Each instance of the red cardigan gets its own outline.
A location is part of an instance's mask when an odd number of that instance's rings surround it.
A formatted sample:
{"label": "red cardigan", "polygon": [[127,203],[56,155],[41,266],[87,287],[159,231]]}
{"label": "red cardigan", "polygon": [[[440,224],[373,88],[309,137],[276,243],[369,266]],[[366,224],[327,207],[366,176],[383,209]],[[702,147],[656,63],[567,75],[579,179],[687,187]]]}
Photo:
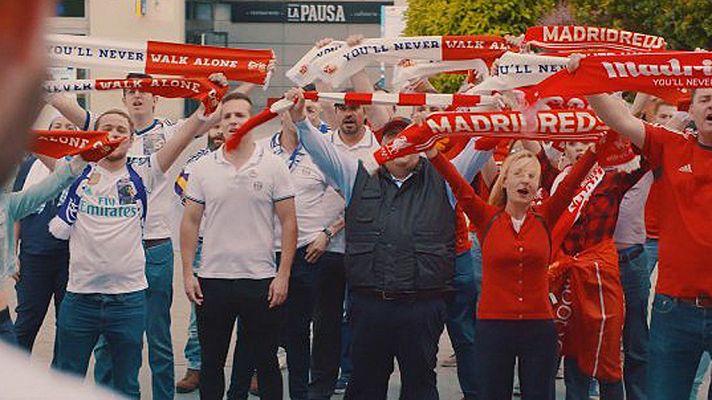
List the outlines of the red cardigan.
{"label": "red cardigan", "polygon": [[501,208],[490,205],[477,196],[472,188],[449,161],[440,154],[431,160],[432,164],[448,182],[458,202],[473,224],[482,248],[483,267],[482,292],[477,314],[478,319],[500,319],[511,320],[534,319],[552,319],[553,314],[548,295],[549,291],[547,271],[552,257],[550,230],[569,204],[576,192],[580,184],[596,161],[593,153],[588,151],[561,184],[556,193],[535,209],[528,212],[519,233],[515,231],[510,216]]}

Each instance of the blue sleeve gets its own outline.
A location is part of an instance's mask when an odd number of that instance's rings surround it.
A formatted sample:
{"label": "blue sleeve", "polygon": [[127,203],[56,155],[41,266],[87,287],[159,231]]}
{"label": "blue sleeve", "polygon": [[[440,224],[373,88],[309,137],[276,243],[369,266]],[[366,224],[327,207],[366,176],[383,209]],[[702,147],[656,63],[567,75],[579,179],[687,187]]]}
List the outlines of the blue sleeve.
{"label": "blue sleeve", "polygon": [[[471,139],[462,151],[454,158],[451,161],[460,174],[464,177],[466,181],[471,182],[475,176],[483,167],[488,160],[492,157],[493,151],[491,150],[486,151],[476,150],[474,145],[475,139]],[[450,202],[453,207],[457,203],[449,185],[447,187],[447,191]]]}
{"label": "blue sleeve", "polygon": [[353,187],[355,183],[358,170],[358,160],[337,150],[326,138],[322,133],[312,126],[309,121],[306,119],[296,124],[300,141],[315,163],[325,175],[329,181],[335,183],[337,188],[342,192],[347,206],[350,201]]}

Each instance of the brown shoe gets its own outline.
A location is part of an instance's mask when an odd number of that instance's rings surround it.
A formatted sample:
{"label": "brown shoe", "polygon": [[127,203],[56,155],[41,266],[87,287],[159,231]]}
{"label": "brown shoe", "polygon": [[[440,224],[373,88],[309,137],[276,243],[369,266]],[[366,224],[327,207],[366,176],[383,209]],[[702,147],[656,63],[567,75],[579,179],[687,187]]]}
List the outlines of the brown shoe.
{"label": "brown shoe", "polygon": [[185,376],[176,384],[176,391],[179,393],[189,393],[195,391],[199,386],[200,375],[200,371],[197,370],[187,369]]}
{"label": "brown shoe", "polygon": [[259,390],[257,376],[258,375],[254,374],[251,379],[249,390],[249,393],[255,396],[259,396]]}

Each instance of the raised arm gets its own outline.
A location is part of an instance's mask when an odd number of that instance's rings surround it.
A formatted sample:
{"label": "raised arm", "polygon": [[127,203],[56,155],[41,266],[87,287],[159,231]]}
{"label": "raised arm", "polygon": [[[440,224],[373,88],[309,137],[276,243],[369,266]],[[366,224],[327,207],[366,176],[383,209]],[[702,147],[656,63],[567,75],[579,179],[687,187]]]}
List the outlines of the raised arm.
{"label": "raised arm", "polygon": [[[365,107],[366,115],[372,130],[377,131],[381,129],[390,119],[392,116],[388,106],[384,106],[370,105]],[[364,68],[355,74],[350,78],[354,91],[359,92],[370,93],[374,93],[374,86]],[[352,35],[346,39],[347,46],[355,46],[359,44],[363,41],[363,35]]]}
{"label": "raised arm", "polygon": [[58,93],[48,96],[48,103],[52,106],[77,127],[81,130],[85,131],[90,129],[91,115],[89,112],[80,106],[75,96],[61,93]]}
{"label": "raised arm", "polygon": [[478,196],[465,178],[462,177],[453,164],[435,149],[430,149],[427,154],[430,161],[435,168],[447,182],[453,193],[457,201],[470,220],[478,227],[483,227],[487,220],[487,211],[490,206]]}
{"label": "raised arm", "polygon": [[576,193],[582,181],[584,180],[596,161],[595,153],[589,149],[572,168],[570,172],[564,179],[558,187],[555,193],[550,196],[542,205],[539,209],[550,227],[553,227],[556,222],[567,207],[568,207]]}
{"label": "raised arm", "polygon": [[348,206],[358,170],[358,160],[338,151],[308,120],[305,115],[303,90],[295,87],[285,94],[286,98],[296,102],[290,111],[290,115],[296,125],[300,141],[315,163],[331,182],[334,182],[343,195]]}

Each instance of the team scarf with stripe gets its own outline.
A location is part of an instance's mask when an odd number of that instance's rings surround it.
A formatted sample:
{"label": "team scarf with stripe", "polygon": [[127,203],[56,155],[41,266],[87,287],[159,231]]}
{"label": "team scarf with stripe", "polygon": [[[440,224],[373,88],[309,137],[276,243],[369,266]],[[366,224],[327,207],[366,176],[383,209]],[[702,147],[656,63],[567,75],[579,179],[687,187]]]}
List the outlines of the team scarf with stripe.
{"label": "team scarf with stripe", "polygon": [[[311,100],[350,105],[369,105],[430,106],[449,107],[453,106],[460,107],[472,107],[487,104],[496,104],[496,99],[491,96],[465,95],[455,94],[405,93],[392,94],[384,93],[362,93],[358,92],[340,93],[330,93],[309,91],[304,93],[305,98]],[[256,127],[274,118],[280,113],[285,111],[292,107],[294,103],[282,98],[249,119],[226,140],[226,147],[228,151],[237,147],[244,136]]]}
{"label": "team scarf with stripe", "polygon": [[46,40],[50,62],[53,66],[82,68],[103,67],[116,70],[153,74],[195,77],[206,77],[215,72],[223,72],[229,80],[267,85],[270,77],[270,66],[275,60],[274,52],[270,50],[259,50],[228,48],[150,41],[145,43],[112,41],[100,38],[69,35],[47,35]]}
{"label": "team scarf with stripe", "polygon": [[313,83],[318,77],[317,68],[314,68],[324,56],[337,50],[346,45],[345,41],[333,41],[326,45],[321,47],[313,46],[293,67],[286,72],[286,76],[297,85],[302,87]]}
{"label": "team scarf with stripe", "polygon": [[403,59],[394,67],[393,74],[392,84],[397,91],[407,91],[411,88],[416,86],[422,79],[442,73],[466,73],[471,71],[479,77],[483,78],[489,76],[489,66],[483,59],[459,60],[441,60],[437,61],[427,60],[419,60]]}
{"label": "team scarf with stripe", "polygon": [[[595,164],[592,168],[587,176],[581,184],[566,210],[562,214],[552,229],[552,249],[558,249],[566,236],[580,216],[582,211],[588,202],[593,192],[601,182],[606,172],[599,164]],[[571,169],[571,165],[558,175],[552,187],[552,195],[562,180],[567,176]]]}
{"label": "team scarf with stripe", "polygon": [[590,95],[618,91],[637,91],[660,97],[670,104],[678,104],[685,96],[685,88],[712,88],[712,54],[708,52],[666,52],[658,53],[607,55],[596,55],[583,58],[580,62],[579,68],[572,73],[567,70],[560,71],[537,84],[524,90],[528,102],[532,104],[540,99],[552,96]]}
{"label": "team scarf with stripe", "polygon": [[528,28],[523,41],[532,47],[559,52],[651,52],[665,50],[666,42],[662,37],[626,31],[617,29],[585,26],[563,25],[559,26],[536,26]]}
{"label": "team scarf with stripe", "polygon": [[491,35],[467,35],[463,36],[431,36],[365,39],[356,46],[342,46],[335,50],[314,61],[312,68],[317,78],[336,87],[361,70],[370,63],[379,62],[390,65],[396,65],[403,59],[440,61],[481,59],[487,62],[492,62],[506,51],[513,49],[502,37]]}
{"label": "team scarf with stripe", "polygon": [[201,102],[205,108],[205,115],[213,114],[217,105],[227,91],[229,87],[221,87],[204,78],[170,78],[116,79],[74,80],[46,81],[43,86],[45,91],[49,94],[65,92],[70,93],[80,93],[94,91],[121,90],[134,90],[151,93],[160,96],[170,98],[190,98]]}
{"label": "team scarf with stripe", "polygon": [[384,145],[373,154],[379,165],[396,158],[425,151],[444,138],[455,136],[460,136],[556,141],[598,141],[609,129],[589,110],[571,109],[573,110],[559,110],[539,111],[532,122],[528,124],[523,113],[514,111],[434,113],[428,116],[422,125],[412,125],[401,132],[389,143]]}
{"label": "team scarf with stripe", "polygon": [[530,53],[522,53],[506,52],[494,64],[494,75],[487,78],[485,80],[468,91],[468,93],[478,93],[496,91],[504,91],[534,85],[551,76],[561,70],[565,69],[569,60],[567,57],[553,56],[547,56]]}
{"label": "team scarf with stripe", "polygon": [[109,140],[107,132],[93,131],[65,131],[33,130],[34,139],[31,145],[31,152],[57,159],[67,156],[81,155],[84,160],[89,161],[98,161],[113,151],[123,140]]}

